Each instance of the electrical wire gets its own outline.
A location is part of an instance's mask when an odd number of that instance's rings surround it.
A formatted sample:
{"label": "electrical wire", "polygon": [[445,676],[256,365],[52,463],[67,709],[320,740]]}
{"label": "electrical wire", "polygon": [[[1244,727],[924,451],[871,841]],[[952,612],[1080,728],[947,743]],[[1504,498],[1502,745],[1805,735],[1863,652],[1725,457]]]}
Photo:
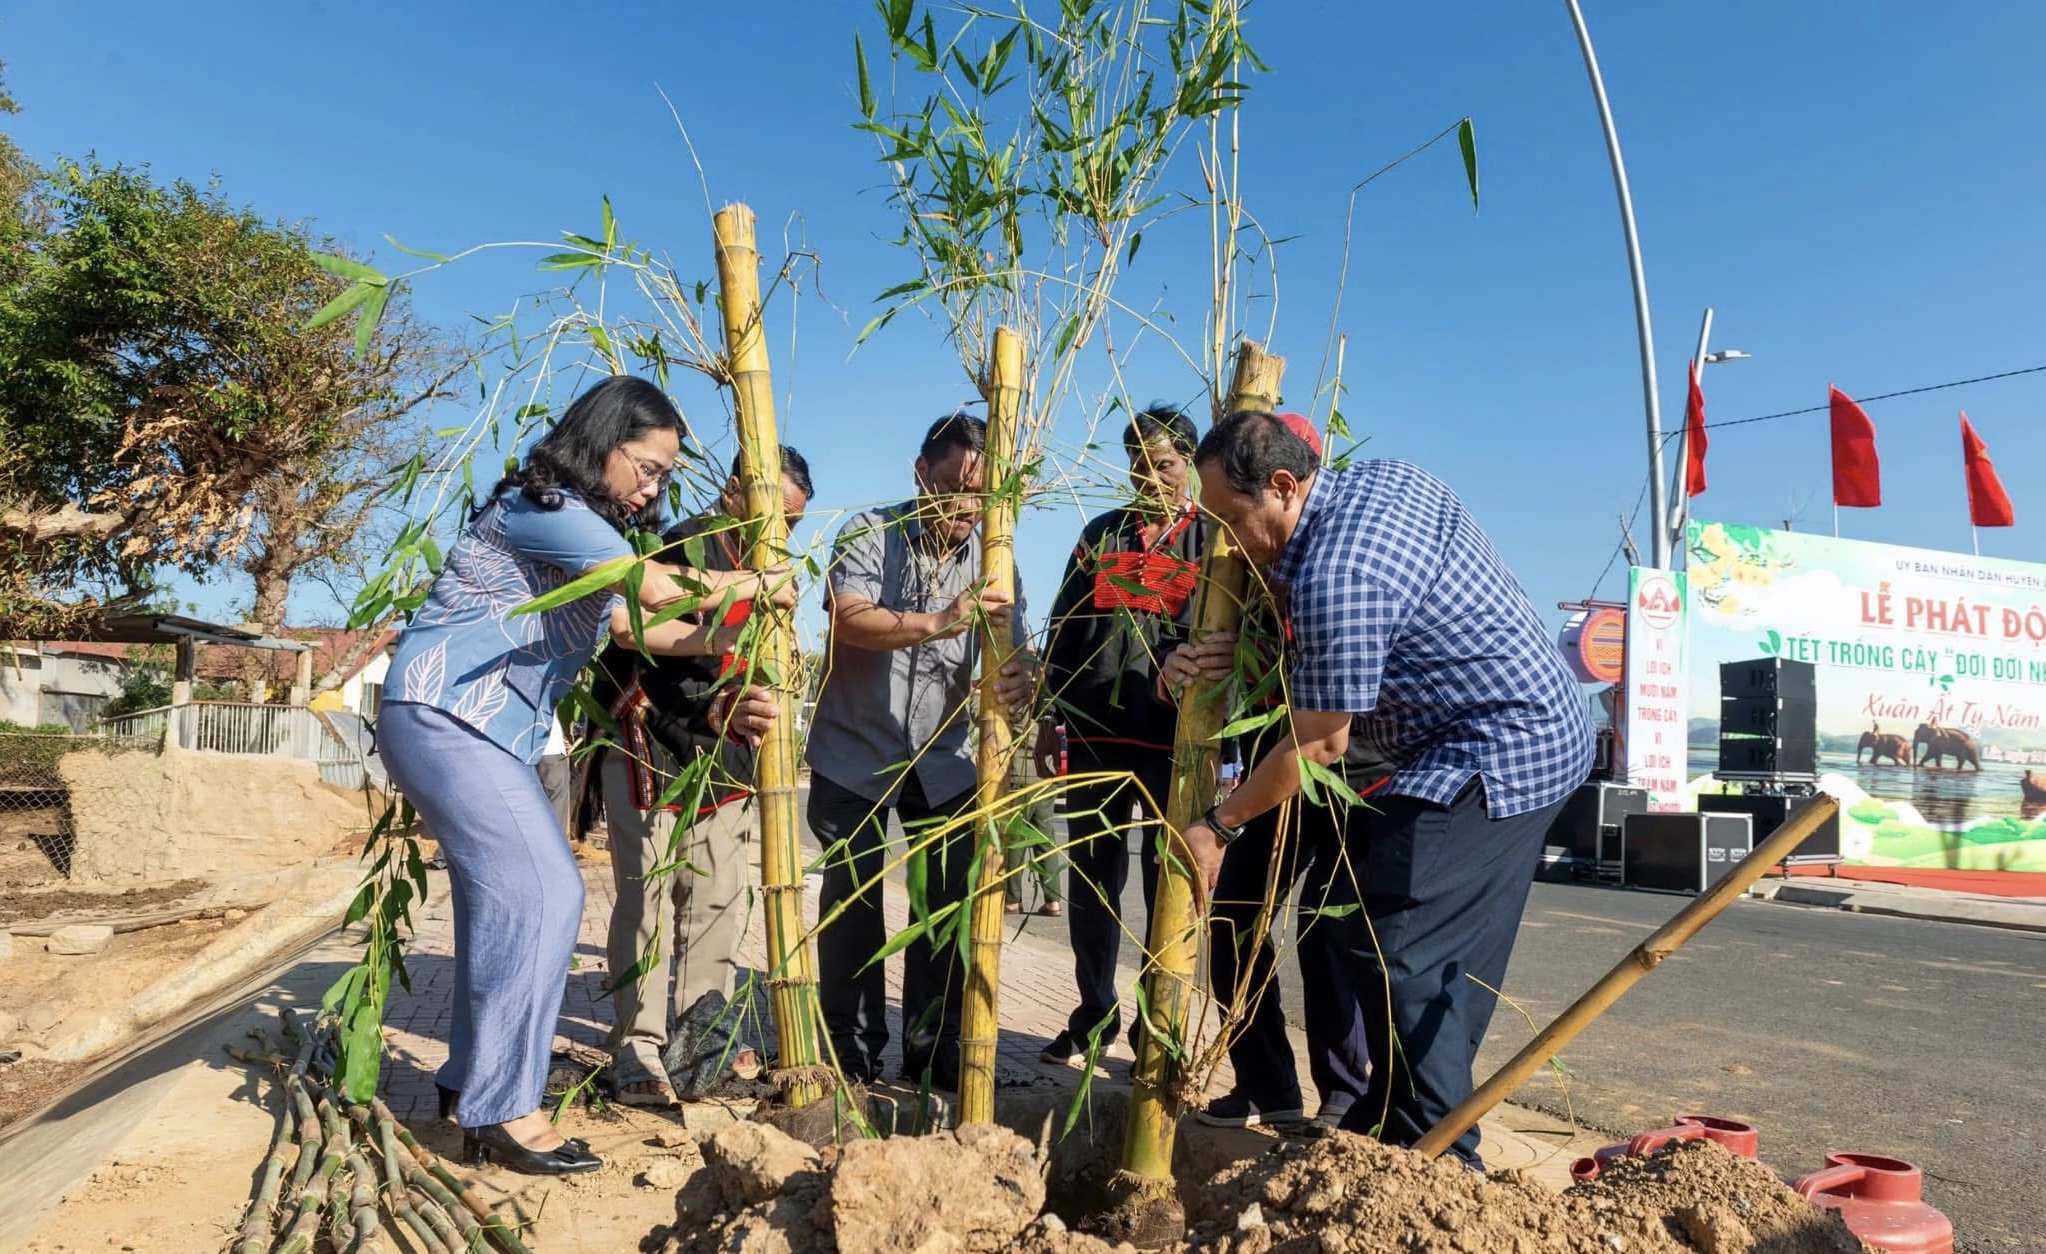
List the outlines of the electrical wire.
{"label": "electrical wire", "polygon": [[[2042,372],[2046,372],[2046,365],[2042,365],[1977,377],[1857,398],[1857,403],[1864,405],[1884,400],[1965,386]],[[1745,418],[1704,423],[1706,430],[1745,425],[1810,414],[1828,412],[1830,405],[1819,405]]]}

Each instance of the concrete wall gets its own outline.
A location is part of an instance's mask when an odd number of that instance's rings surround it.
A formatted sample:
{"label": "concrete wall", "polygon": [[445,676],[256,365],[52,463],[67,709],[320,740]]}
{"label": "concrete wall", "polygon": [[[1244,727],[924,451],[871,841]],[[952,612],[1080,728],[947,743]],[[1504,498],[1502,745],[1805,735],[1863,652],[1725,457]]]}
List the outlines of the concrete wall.
{"label": "concrete wall", "polygon": [[107,702],[119,694],[127,666],[123,662],[99,657],[13,648],[0,657],[0,718],[30,727],[48,723],[68,723],[74,731],[85,732]]}
{"label": "concrete wall", "polygon": [[365,793],[350,793],[322,782],[314,763],[284,758],[234,755],[166,748],[161,754],[89,751],[66,755],[57,766],[67,788],[76,846],[71,865],[73,879],[101,883],[137,883],[243,874],[302,863],[336,849],[373,825],[372,804],[382,805]]}

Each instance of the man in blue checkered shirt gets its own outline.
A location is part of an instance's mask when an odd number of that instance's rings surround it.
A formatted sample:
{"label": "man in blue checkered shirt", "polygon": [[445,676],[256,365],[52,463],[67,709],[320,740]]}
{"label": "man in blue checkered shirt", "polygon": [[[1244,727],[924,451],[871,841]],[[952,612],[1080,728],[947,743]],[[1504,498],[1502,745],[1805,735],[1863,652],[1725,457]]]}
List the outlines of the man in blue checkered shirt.
{"label": "man in blue checkered shirt", "polygon": [[[1296,743],[1267,756],[1236,790],[1183,833],[1184,852],[1212,886],[1229,843],[1247,822],[1301,792],[1301,776],[1340,760],[1352,736],[1363,736],[1396,770],[1389,785],[1351,813],[1327,902],[1344,933],[1348,972],[1364,1008],[1390,1006],[1391,1023],[1373,1023],[1371,1083],[1342,1126],[1411,1145],[1472,1091],[1472,1064],[1494,1009],[1546,830],[1556,810],[1590,772],[1593,734],[1586,702],[1521,588],[1458,498],[1442,482],[1407,462],[1368,459],[1343,470],[1324,470],[1298,415],[1239,412],[1216,424],[1195,453],[1203,505],[1280,588],[1291,616],[1293,659],[1286,683]],[[1217,636],[1177,650],[1164,669],[1167,683],[1230,673],[1235,641]],[[1477,1129],[1470,1129],[1453,1147],[1468,1164],[1479,1166]]]}

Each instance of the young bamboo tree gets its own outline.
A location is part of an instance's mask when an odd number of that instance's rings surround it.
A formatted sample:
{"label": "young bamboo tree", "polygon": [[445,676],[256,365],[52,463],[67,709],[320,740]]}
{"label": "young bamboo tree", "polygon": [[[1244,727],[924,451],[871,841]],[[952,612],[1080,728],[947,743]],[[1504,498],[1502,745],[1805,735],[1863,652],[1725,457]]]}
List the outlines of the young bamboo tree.
{"label": "young bamboo tree", "polygon": [[[1126,1215],[1136,1233],[1162,1226],[1175,1238],[1183,1226],[1172,1198],[1171,1162],[1177,1122],[1190,1084],[1185,1046],[1195,990],[1200,914],[1193,876],[1200,874],[1187,858],[1176,856],[1163,859],[1150,921],[1142,1006],[1145,1018],[1139,1041],[1119,1177]],[[1215,802],[1219,735],[1227,721],[1229,680],[1203,680],[1191,685],[1181,697],[1174,746],[1175,769],[1167,809],[1167,825],[1174,834],[1198,819]],[[1249,566],[1229,536],[1215,535],[1208,540],[1198,587],[1192,640],[1239,629],[1250,584]],[[1238,346],[1233,381],[1217,416],[1243,409],[1273,409],[1286,361],[1247,339]],[[1162,1214],[1148,1223],[1142,1215],[1153,1207]]]}
{"label": "young bamboo tree", "polygon": [[[818,1074],[816,988],[802,917],[803,882],[797,790],[798,758],[794,717],[802,689],[793,656],[793,610],[766,608],[767,621],[758,636],[754,666],[776,695],[776,718],[761,743],[756,762],[755,800],[761,820],[763,895],[765,899],[769,976],[785,1102],[802,1107],[818,1097],[824,1076]],[[761,312],[754,214],[746,205],[734,203],[714,215],[720,306],[736,413],[750,568],[761,571],[788,560],[789,535],[783,506],[782,461]]]}
{"label": "young bamboo tree", "polygon": [[[1004,920],[1003,824],[999,814],[1013,751],[1010,716],[995,692],[999,675],[1014,653],[1012,629],[983,621],[980,630],[977,767],[976,864],[978,868],[970,917],[970,959],[962,1009],[959,1123],[993,1122],[998,1022],[999,961]],[[985,388],[988,411],[985,476],[990,490],[982,521],[983,581],[988,590],[1015,597],[1014,536],[1018,504],[1017,453],[1023,389],[1024,342],[1012,328],[996,328]]]}

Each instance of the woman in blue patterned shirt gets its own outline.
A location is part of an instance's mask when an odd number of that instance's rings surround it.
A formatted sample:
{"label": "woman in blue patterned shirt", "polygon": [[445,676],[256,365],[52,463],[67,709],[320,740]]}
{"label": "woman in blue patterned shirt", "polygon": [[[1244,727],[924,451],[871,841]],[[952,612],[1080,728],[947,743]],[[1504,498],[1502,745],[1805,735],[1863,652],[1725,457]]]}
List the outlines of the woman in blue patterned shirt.
{"label": "woman in blue patterned shirt", "polygon": [[[455,980],[448,1060],[437,1077],[444,1115],[455,1114],[465,1131],[464,1157],[546,1175],[593,1170],[603,1165],[582,1142],[562,1139],[541,1109],[558,1013],[582,911],[583,881],[536,771],[556,705],[604,639],[633,641],[631,616],[615,584],[543,612],[515,614],[520,605],[585,574],[615,566],[622,581],[635,556],[626,531],[658,528],[665,488],[680,449],[681,417],[658,387],[639,378],[609,377],[578,398],[473,517],[398,643],[377,728],[380,755],[394,782],[423,818],[447,859],[455,918]],[[786,571],[695,572],[649,561],[643,567],[637,600],[649,612],[677,603],[760,597],[792,606],[797,592]],[[684,655],[729,652],[738,629],[672,621],[648,627],[639,636],[652,652]]]}

